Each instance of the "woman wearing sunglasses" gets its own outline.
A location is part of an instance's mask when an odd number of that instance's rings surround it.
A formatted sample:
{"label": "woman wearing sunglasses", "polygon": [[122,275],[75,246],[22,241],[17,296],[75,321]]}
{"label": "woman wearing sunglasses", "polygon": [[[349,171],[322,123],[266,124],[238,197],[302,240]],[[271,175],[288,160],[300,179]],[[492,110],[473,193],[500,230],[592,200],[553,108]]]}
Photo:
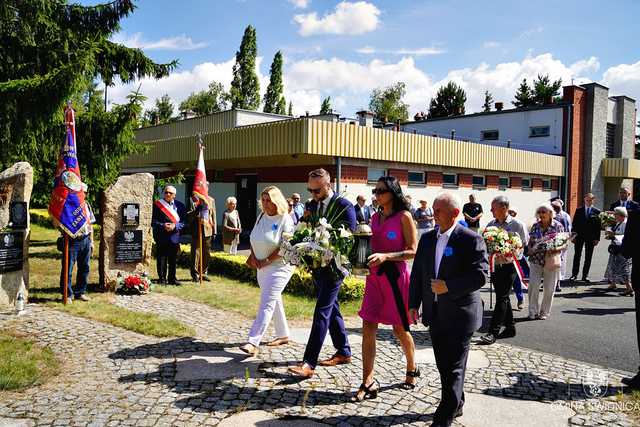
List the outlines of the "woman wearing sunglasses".
{"label": "woman wearing sunglasses", "polygon": [[376,349],[376,334],[379,323],[393,325],[393,333],[400,342],[407,361],[404,388],[414,389],[420,373],[415,361],[415,346],[409,330],[408,298],[410,273],[406,261],[414,258],[417,244],[417,232],[410,209],[396,177],[386,176],[379,179],[373,192],[381,209],[372,216],[371,223],[372,231],[371,246],[373,254],[369,258],[370,273],[367,277],[363,301],[359,314],[363,321],[363,339],[362,346],[363,368],[363,381],[352,400],[357,401],[376,397],[379,386],[375,380],[373,371]]}

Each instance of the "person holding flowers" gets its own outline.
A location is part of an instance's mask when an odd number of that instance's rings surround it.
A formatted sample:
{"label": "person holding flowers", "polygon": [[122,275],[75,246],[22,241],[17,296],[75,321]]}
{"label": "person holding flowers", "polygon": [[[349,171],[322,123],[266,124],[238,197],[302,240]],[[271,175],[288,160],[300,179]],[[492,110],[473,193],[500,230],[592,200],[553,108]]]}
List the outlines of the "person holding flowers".
{"label": "person holding flowers", "polygon": [[[491,204],[491,209],[494,219],[488,223],[487,228],[483,234],[490,257],[491,280],[496,294],[496,305],[492,317],[488,332],[480,338],[484,344],[493,344],[499,338],[510,338],[516,335],[515,323],[512,312],[510,293],[518,274],[519,266],[516,261],[523,257],[523,246],[528,242],[528,236],[524,224],[508,215],[509,205],[509,199],[502,195],[494,198]],[[496,238],[504,242],[500,247],[495,246]],[[501,332],[502,326],[506,328]]]}
{"label": "person holding flowers", "polygon": [[[559,279],[561,263],[561,252],[567,247],[569,240],[569,233],[565,233],[564,226],[554,219],[555,213],[551,205],[546,203],[539,206],[536,211],[538,221],[531,227],[529,242],[530,281],[528,290],[529,306],[529,319],[545,320],[550,315],[556,284]],[[539,289],[542,281],[543,285],[543,296],[542,305],[539,307]]]}
{"label": "person holding flowers", "polygon": [[374,379],[374,368],[376,349],[376,335],[379,323],[392,325],[394,335],[400,343],[406,358],[406,378],[403,386],[407,389],[414,389],[420,373],[415,360],[415,347],[409,327],[411,321],[408,311],[409,285],[410,273],[406,261],[414,258],[417,245],[417,233],[408,201],[404,196],[399,181],[393,176],[384,176],[379,179],[373,192],[382,209],[373,215],[371,221],[372,232],[371,247],[373,254],[369,256],[370,273],[367,277],[364,295],[359,314],[363,321],[363,334],[362,349],[363,371],[362,383],[353,397],[352,401],[361,401],[368,398],[376,398],[379,387]]}
{"label": "person holding flowers", "polygon": [[626,290],[620,294],[623,296],[634,296],[634,292],[631,286],[631,266],[632,260],[625,258],[622,254],[622,242],[627,223],[628,212],[626,208],[619,206],[613,209],[616,222],[614,226],[609,230],[605,232],[605,238],[611,241],[608,247],[609,257],[605,273],[605,277],[611,285],[607,286],[609,290],[616,290],[616,284],[621,283],[625,285]]}

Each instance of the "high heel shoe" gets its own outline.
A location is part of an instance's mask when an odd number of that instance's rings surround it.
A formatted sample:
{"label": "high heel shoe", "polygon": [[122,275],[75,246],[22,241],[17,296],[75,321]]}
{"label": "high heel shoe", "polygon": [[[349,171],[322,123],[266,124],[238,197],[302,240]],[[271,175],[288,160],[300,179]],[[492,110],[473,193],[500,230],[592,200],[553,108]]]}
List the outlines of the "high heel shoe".
{"label": "high heel shoe", "polygon": [[412,390],[415,389],[417,382],[417,378],[421,377],[421,373],[419,367],[416,367],[416,369],[412,371],[406,371],[406,376],[412,378],[416,378],[416,383],[412,383],[405,380],[403,384],[403,388],[408,390]]}
{"label": "high heel shoe", "polygon": [[[371,384],[367,387],[363,382],[360,386],[357,392],[352,396],[351,401],[354,402],[361,402],[367,399],[376,399],[378,394],[379,386],[378,382],[374,379]],[[377,384],[376,388],[372,390],[372,387]]]}

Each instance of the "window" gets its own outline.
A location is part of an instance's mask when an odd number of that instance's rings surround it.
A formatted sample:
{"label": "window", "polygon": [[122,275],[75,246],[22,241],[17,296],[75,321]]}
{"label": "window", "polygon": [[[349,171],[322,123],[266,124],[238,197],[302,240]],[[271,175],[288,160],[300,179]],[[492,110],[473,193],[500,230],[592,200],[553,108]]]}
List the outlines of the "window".
{"label": "window", "polygon": [[498,140],[499,138],[499,130],[485,130],[481,131],[481,140]]}
{"label": "window", "polygon": [[377,182],[379,178],[386,175],[386,169],[368,168],[367,175],[368,173],[367,178],[368,182]]}
{"label": "window", "polygon": [[424,185],[425,181],[425,173],[423,172],[415,172],[409,171],[408,174],[408,183],[411,185]]}
{"label": "window", "polygon": [[500,189],[505,189],[510,187],[510,181],[509,177],[499,177],[499,180],[498,185]]}
{"label": "window", "polygon": [[522,182],[521,185],[523,189],[531,189],[532,185],[531,180],[531,178],[522,178]]}
{"label": "window", "polygon": [[457,174],[444,173],[443,176],[443,186],[457,186],[458,184],[458,178]]}
{"label": "window", "polygon": [[551,190],[551,180],[549,179],[543,179],[542,182],[542,186],[543,190]]}
{"label": "window", "polygon": [[223,181],[224,175],[224,171],[216,168],[214,176],[214,181],[220,182]]}
{"label": "window", "polygon": [[485,176],[475,176],[475,174],[472,178],[472,183],[473,187],[486,187]]}
{"label": "window", "polygon": [[539,137],[549,137],[550,135],[550,126],[533,126],[531,127],[530,128],[530,132],[529,136],[530,138]]}

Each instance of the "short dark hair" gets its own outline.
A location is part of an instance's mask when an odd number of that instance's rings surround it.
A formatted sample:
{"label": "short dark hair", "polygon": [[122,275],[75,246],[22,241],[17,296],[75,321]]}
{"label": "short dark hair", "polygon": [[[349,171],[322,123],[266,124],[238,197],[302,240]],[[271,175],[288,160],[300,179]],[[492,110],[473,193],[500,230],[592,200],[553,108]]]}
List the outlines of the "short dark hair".
{"label": "short dark hair", "polygon": [[322,168],[317,169],[313,170],[308,174],[309,178],[322,178],[326,177],[330,182],[330,176],[329,172]]}

